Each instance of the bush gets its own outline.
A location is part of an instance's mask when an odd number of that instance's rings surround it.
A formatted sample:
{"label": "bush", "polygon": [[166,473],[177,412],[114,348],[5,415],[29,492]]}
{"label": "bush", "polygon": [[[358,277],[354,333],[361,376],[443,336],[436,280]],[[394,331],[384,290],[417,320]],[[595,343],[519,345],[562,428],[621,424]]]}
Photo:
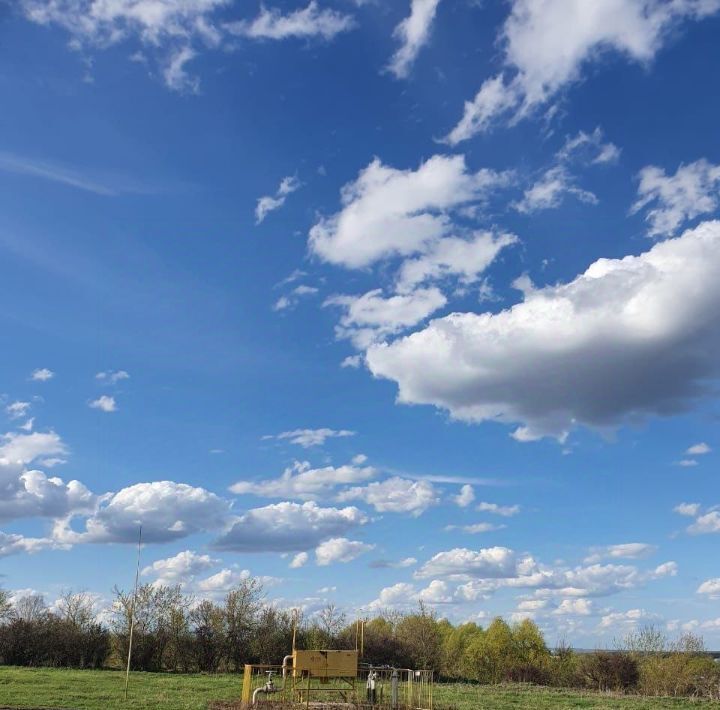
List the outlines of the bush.
{"label": "bush", "polygon": [[83,628],[50,614],[43,618],[31,621],[15,619],[0,627],[0,664],[6,665],[87,668],[103,668],[110,651],[110,633],[98,624],[90,624]]}
{"label": "bush", "polygon": [[625,652],[596,651],[582,657],[580,668],[588,687],[600,690],[629,691],[637,688],[639,681],[640,674],[637,660],[630,654]]}

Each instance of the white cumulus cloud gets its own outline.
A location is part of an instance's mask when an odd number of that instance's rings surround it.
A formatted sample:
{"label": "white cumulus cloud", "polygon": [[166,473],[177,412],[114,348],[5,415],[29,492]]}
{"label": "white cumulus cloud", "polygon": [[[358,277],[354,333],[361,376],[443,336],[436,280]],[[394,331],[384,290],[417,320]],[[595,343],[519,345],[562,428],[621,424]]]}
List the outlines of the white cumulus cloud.
{"label": "white cumulus cloud", "polygon": [[379,512],[408,513],[418,517],[428,508],[439,503],[440,497],[433,484],[427,481],[415,481],[397,477],[393,477],[380,482],[374,482],[362,487],[354,487],[341,492],[338,496],[338,501],[362,500]]}
{"label": "white cumulus cloud", "polygon": [[311,501],[302,504],[283,502],[249,510],[233,522],[229,528],[215,543],[215,548],[243,552],[288,552],[303,551],[316,547],[321,542],[328,539],[341,536],[350,530],[368,522],[367,516],[355,507],[336,508],[332,507],[321,507]]}
{"label": "white cumulus cloud", "polygon": [[322,219],[310,229],[309,245],[312,252],[325,261],[353,268],[361,268],[393,255],[408,256],[426,251],[437,240],[448,235],[454,225],[448,213],[465,205],[482,203],[491,191],[508,183],[508,175],[485,169],[473,173],[468,170],[463,156],[435,155],[420,165],[417,170],[403,170],[386,166],[377,158],[361,171],[357,180],[344,186],[341,192],[342,211]]}
{"label": "white cumulus cloud", "polygon": [[111,413],[117,411],[117,404],[115,399],[113,396],[103,395],[98,398],[90,402],[88,406],[91,408],[107,413]]}
{"label": "white cumulus cloud", "polygon": [[715,392],[709,381],[720,372],[720,254],[720,222],[707,222],[638,256],[598,260],[572,282],[537,289],[527,288],[522,302],[498,313],[455,313],[432,321],[426,328],[388,344],[372,344],[365,359],[373,375],[396,381],[399,387],[398,402],[432,404],[449,411],[455,418],[477,422],[489,420],[518,424],[517,438],[526,440],[547,435],[562,438],[575,426],[583,425],[600,429],[618,426],[629,417],[670,414],[688,409],[695,399]]}
{"label": "white cumulus cloud", "polygon": [[327,566],[338,562],[343,563],[347,563],[352,561],[361,555],[373,549],[375,545],[365,543],[358,541],[353,541],[343,537],[332,538],[321,543],[315,550],[316,562],[318,566]]}
{"label": "white cumulus cloud", "polygon": [[51,370],[47,368],[41,368],[34,370],[31,374],[31,380],[36,381],[44,382],[52,379],[56,374]]}

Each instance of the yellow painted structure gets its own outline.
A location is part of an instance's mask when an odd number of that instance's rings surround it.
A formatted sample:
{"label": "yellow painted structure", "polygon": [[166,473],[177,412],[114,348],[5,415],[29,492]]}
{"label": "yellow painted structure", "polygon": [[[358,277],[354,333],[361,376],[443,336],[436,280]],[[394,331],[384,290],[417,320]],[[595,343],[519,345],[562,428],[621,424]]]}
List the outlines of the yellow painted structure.
{"label": "yellow painted structure", "polygon": [[294,650],[293,655],[293,661],[292,670],[295,677],[302,676],[316,678],[356,678],[358,674],[358,650]]}

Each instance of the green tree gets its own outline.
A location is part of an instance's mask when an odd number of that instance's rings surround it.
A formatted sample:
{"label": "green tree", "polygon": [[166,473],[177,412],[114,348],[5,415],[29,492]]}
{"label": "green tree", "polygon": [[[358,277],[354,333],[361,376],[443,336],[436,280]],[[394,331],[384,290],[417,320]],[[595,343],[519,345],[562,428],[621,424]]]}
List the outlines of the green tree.
{"label": "green tree", "polygon": [[442,638],[438,623],[433,612],[420,602],[418,612],[403,617],[397,625],[396,630],[396,635],[402,649],[408,660],[410,667],[417,669],[430,669],[439,670],[441,665],[442,651]]}

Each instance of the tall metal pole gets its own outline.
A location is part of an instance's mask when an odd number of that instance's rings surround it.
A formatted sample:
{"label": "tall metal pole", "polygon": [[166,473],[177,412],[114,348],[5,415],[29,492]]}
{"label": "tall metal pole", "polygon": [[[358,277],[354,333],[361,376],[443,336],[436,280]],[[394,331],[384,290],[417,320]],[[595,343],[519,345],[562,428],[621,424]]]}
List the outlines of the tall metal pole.
{"label": "tall metal pole", "polygon": [[139,579],[140,567],[140,557],[142,534],[142,526],[140,526],[139,531],[136,572],[134,590],[130,610],[130,620],[129,641],[124,696],[126,702],[128,698],[129,675],[130,669],[135,615],[135,609]]}

